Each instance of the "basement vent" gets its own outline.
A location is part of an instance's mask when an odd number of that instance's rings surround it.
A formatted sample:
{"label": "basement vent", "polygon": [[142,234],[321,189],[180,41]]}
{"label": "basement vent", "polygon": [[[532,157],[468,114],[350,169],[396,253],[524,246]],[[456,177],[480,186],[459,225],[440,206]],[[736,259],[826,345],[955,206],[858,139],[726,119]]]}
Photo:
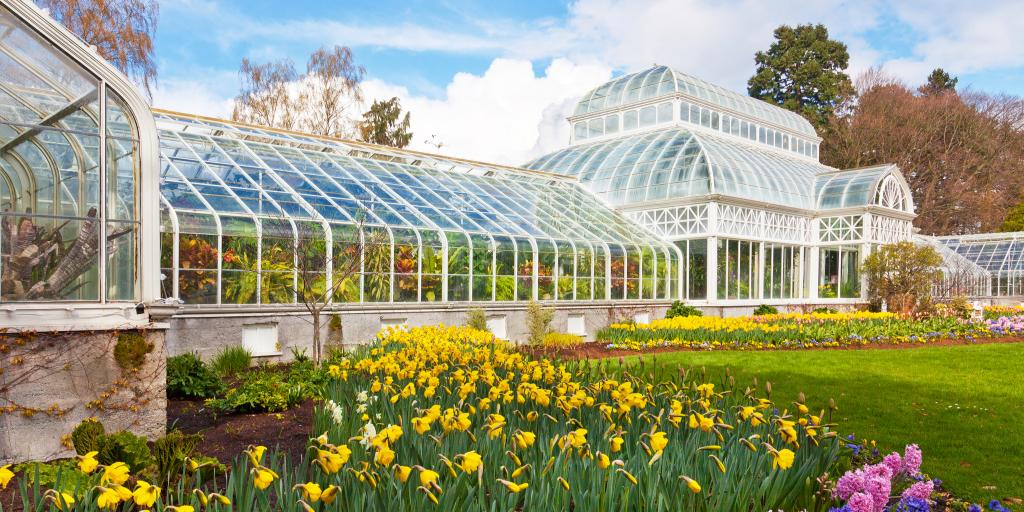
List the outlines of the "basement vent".
{"label": "basement vent", "polygon": [[278,339],[278,323],[262,323],[260,324],[243,325],[242,341],[243,347],[249,351],[254,357],[267,356],[274,356],[281,355]]}

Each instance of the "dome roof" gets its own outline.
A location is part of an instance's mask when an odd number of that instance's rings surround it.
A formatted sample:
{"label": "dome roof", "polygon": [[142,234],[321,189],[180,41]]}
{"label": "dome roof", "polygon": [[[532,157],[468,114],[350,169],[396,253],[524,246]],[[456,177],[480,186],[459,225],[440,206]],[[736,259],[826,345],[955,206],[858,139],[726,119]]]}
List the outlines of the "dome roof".
{"label": "dome roof", "polygon": [[642,71],[618,77],[595,88],[584,95],[575,107],[574,116],[611,109],[648,99],[678,93],[730,111],[755,121],[771,124],[812,139],[817,139],[817,134],[811,124],[802,116],[785,109],[682,73],[666,66],[655,66]]}
{"label": "dome roof", "polygon": [[614,206],[624,206],[654,201],[712,194],[718,194],[810,210],[816,208],[815,183],[817,174],[834,170],[807,159],[786,156],[783,152],[767,151],[728,136],[694,131],[678,126],[565,148],[525,164],[526,168],[558,173],[576,177],[592,191]]}

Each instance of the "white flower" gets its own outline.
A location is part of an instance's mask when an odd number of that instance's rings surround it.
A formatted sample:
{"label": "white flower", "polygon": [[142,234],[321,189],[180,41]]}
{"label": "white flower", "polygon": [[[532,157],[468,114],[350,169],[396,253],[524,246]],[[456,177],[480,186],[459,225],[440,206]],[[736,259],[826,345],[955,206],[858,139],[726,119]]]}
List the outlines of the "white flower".
{"label": "white flower", "polygon": [[364,390],[358,393],[356,397],[356,400],[361,403],[364,403],[368,401],[369,397],[368,393]]}
{"label": "white flower", "polygon": [[362,429],[362,439],[360,442],[365,448],[369,448],[372,439],[377,436],[377,432],[375,427],[371,422],[367,422]]}
{"label": "white flower", "polygon": [[329,400],[326,405],[327,410],[331,415],[335,423],[342,424],[343,416],[343,412],[341,407],[335,402],[333,400]]}
{"label": "white flower", "polygon": [[359,404],[356,409],[357,413],[361,414],[366,412],[368,409],[366,405],[364,404]]}

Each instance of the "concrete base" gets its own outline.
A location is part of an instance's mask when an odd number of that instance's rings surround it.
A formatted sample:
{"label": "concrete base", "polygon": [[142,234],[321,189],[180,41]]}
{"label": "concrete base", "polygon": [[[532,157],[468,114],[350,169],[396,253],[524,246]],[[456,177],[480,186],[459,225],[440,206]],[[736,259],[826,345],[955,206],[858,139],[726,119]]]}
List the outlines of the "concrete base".
{"label": "concrete base", "polygon": [[[285,361],[293,359],[292,349],[312,355],[312,323],[310,315],[304,311],[262,308],[258,310],[208,308],[184,310],[169,320],[171,326],[167,334],[167,350],[169,357],[193,351],[208,361],[224,347],[242,345],[244,330],[260,326],[276,326],[277,343],[273,352],[264,356],[268,359]],[[341,314],[342,333],[330,333],[328,327],[329,315],[323,314],[321,336],[325,343],[329,342],[329,334],[347,346],[363,344],[372,340],[381,329],[389,325],[419,326],[440,324],[465,325],[469,309],[482,308],[496,331],[504,326],[504,338],[519,342],[527,339],[526,303],[489,303],[433,304],[404,304],[365,306],[353,306],[330,314]],[[667,301],[553,303],[544,305],[556,310],[551,326],[556,331],[569,332],[570,323],[578,325],[582,316],[585,340],[593,341],[598,330],[617,320],[662,318],[671,303]]]}
{"label": "concrete base", "polygon": [[97,417],[109,432],[126,430],[152,438],[164,435],[166,427],[166,363],[165,334],[163,330],[121,331],[127,333],[139,332],[153,347],[138,370],[124,371],[113,356],[118,337],[118,331],[76,331],[52,333],[0,333],[0,347],[6,349],[0,353],[0,392],[0,465],[28,460],[48,460],[74,455],[69,443],[61,442],[84,418]]}

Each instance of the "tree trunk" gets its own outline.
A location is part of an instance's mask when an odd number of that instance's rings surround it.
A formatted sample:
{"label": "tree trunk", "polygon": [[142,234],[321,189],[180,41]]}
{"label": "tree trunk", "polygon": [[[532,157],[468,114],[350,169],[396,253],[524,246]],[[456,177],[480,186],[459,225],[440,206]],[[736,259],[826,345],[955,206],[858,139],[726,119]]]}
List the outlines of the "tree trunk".
{"label": "tree trunk", "polygon": [[319,367],[321,362],[320,335],[321,328],[320,319],[320,312],[314,309],[311,313],[313,324],[313,352],[315,365]]}

